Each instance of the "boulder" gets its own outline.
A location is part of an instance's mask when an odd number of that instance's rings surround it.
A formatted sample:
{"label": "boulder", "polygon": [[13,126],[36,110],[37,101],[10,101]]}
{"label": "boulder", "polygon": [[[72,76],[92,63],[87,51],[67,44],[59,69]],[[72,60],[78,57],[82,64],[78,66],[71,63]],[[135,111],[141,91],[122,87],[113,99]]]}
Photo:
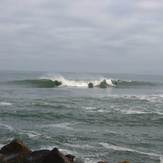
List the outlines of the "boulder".
{"label": "boulder", "polygon": [[47,150],[38,150],[40,151],[35,151],[31,153],[24,158],[24,163],[43,163],[43,162],[45,158],[49,153],[51,151]]}
{"label": "boulder", "polygon": [[65,156],[56,148],[53,149],[53,150],[49,152],[47,156],[45,158],[43,162],[44,163],[70,163],[69,159]]}
{"label": "boulder", "polygon": [[58,87],[58,86],[62,85],[62,82],[61,82],[57,80],[55,80],[54,83],[54,87]]}
{"label": "boulder", "polygon": [[93,83],[89,82],[91,83],[88,83],[88,88],[93,88],[94,87]]}
{"label": "boulder", "polygon": [[20,162],[19,163],[23,162],[25,156],[31,153],[31,150],[20,140],[15,139],[15,140],[12,141],[8,144],[1,148],[0,153],[2,156],[3,154],[3,160],[2,162],[12,163],[16,163]]}
{"label": "boulder", "polygon": [[98,86],[100,88],[108,88],[109,86],[106,81],[107,80],[103,80]]}
{"label": "boulder", "polygon": [[5,163],[4,158],[6,157],[2,154],[0,154],[0,163]]}
{"label": "boulder", "polygon": [[112,84],[115,86],[117,86],[119,81],[120,80],[112,80]]}

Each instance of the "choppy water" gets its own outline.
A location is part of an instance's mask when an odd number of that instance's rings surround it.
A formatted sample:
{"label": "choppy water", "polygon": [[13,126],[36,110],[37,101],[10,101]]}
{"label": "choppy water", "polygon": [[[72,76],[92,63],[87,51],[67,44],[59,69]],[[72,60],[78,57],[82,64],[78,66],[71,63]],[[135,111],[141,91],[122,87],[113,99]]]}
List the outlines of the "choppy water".
{"label": "choppy water", "polygon": [[[51,149],[57,147],[65,152],[84,158],[86,162],[94,163],[103,159],[108,160],[113,163],[126,159],[130,160],[134,163],[159,163],[161,158],[163,158],[163,76],[136,75],[106,74],[87,74],[67,73],[57,74],[53,73],[49,74],[48,73],[0,72],[0,142],[1,147],[15,137],[23,139],[32,149],[41,149],[46,148]],[[106,89],[97,88],[89,89],[87,87],[88,82],[98,83],[104,79],[109,82],[110,87]],[[63,82],[62,86],[55,88],[48,83],[57,79]],[[114,81],[118,83],[116,86],[110,82]],[[42,83],[45,78],[47,81]]]}

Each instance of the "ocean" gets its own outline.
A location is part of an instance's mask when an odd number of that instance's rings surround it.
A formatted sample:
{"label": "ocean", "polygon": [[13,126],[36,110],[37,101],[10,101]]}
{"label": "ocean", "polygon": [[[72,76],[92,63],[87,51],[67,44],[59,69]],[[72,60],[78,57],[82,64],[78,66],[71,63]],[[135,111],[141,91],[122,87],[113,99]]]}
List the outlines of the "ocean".
{"label": "ocean", "polygon": [[[69,153],[89,163],[96,163],[100,160],[107,160],[111,163],[116,163],[122,160],[129,160],[133,163],[158,163],[163,162],[163,76],[153,75],[120,74],[104,73],[81,73],[25,72],[14,72],[0,71],[0,145],[1,147],[15,138],[21,138],[32,150],[58,148],[65,153]],[[93,88],[88,88],[88,83],[91,82],[96,85],[105,79],[108,83],[109,87],[105,89],[95,87]],[[62,85],[55,87],[52,82],[56,80],[62,82]]]}

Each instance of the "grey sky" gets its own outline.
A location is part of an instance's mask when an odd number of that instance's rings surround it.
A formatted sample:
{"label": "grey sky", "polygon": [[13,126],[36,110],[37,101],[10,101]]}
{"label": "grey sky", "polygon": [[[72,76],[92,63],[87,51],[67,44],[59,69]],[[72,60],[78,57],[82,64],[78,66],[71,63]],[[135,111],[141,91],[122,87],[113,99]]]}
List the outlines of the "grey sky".
{"label": "grey sky", "polygon": [[85,72],[89,71],[100,72],[115,72],[138,73],[162,73],[163,51],[163,0],[27,0],[1,0],[0,11],[0,69],[34,70],[57,71],[81,71]]}

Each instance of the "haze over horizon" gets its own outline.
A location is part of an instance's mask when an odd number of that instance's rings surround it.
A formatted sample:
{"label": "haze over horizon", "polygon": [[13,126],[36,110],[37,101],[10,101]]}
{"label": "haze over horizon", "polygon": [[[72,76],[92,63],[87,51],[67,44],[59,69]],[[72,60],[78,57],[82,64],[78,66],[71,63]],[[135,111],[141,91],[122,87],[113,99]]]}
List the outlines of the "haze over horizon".
{"label": "haze over horizon", "polygon": [[121,1],[109,0],[81,0],[83,1],[75,0],[63,0],[59,1],[55,0],[31,0],[27,1],[23,0],[2,0],[0,8],[0,70],[16,70],[51,71],[86,72],[102,72],[125,73],[141,73],[162,74],[163,48],[163,0],[125,0]]}

